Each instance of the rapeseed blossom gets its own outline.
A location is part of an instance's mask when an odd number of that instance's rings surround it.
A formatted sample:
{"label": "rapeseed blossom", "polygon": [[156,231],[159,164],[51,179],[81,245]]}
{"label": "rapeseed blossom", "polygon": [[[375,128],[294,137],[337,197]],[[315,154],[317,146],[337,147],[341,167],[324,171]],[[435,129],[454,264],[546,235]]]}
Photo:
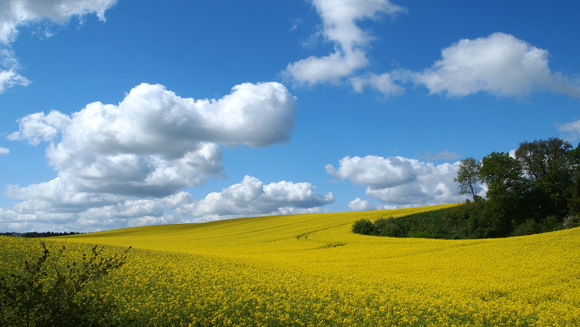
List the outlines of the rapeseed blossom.
{"label": "rapeseed blossom", "polygon": [[[119,316],[135,325],[150,326],[166,325],[183,326],[561,326],[580,325],[580,228],[537,235],[501,239],[465,240],[404,239],[358,235],[350,231],[352,224],[360,218],[396,217],[441,207],[428,207],[379,211],[246,218],[208,223],[142,227],[60,238],[51,241],[80,247],[96,244],[133,248],[125,265],[111,275],[107,283],[99,284],[95,290],[115,297],[119,307]],[[8,269],[5,259],[26,248],[26,243],[34,241],[0,238],[2,246],[2,268]]]}

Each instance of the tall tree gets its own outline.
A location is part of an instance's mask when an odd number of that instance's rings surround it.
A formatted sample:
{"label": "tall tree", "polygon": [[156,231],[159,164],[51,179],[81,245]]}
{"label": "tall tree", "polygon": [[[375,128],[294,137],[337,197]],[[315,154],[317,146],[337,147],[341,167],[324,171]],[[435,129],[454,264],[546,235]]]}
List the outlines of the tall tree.
{"label": "tall tree", "polygon": [[526,176],[531,180],[536,197],[534,201],[541,206],[542,210],[548,214],[563,217],[567,214],[568,208],[568,198],[567,191],[573,183],[573,171],[571,165],[569,153],[572,147],[569,143],[558,138],[551,138],[547,140],[538,140],[531,142],[522,142],[515,153],[517,159],[521,164]]}
{"label": "tall tree", "polygon": [[493,152],[481,160],[480,175],[481,180],[488,185],[488,190],[487,194],[488,198],[492,198],[524,191],[526,185],[521,164],[507,153],[503,152]]}
{"label": "tall tree", "polygon": [[572,147],[569,143],[558,138],[551,138],[547,140],[538,140],[531,142],[521,142],[515,153],[517,159],[521,164],[525,172],[536,182],[540,182],[548,175],[568,170],[569,167],[567,154]]}
{"label": "tall tree", "polygon": [[481,160],[480,177],[488,186],[487,196],[488,202],[486,207],[485,220],[494,221],[494,229],[502,234],[509,234],[510,230],[510,226],[515,226],[526,220],[534,210],[533,209],[526,197],[530,189],[529,181],[524,176],[521,164],[507,153],[503,152],[493,152]]}
{"label": "tall tree", "polygon": [[461,160],[459,169],[457,175],[454,179],[455,182],[459,183],[460,187],[460,194],[471,194],[474,202],[477,200],[477,197],[475,189],[476,185],[480,180],[479,173],[480,163],[473,158],[469,157]]}

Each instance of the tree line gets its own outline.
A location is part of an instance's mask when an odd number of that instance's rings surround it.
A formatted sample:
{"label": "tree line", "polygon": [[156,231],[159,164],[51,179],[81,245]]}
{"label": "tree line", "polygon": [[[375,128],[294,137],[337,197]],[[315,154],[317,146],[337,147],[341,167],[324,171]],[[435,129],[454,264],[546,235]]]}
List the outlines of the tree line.
{"label": "tree line", "polygon": [[76,232],[26,232],[22,233],[16,232],[3,232],[5,233],[0,233],[0,236],[10,236],[28,238],[52,237],[61,236],[66,236],[73,235],[82,234],[84,233]]}
{"label": "tree line", "polygon": [[[580,144],[575,148],[569,143],[558,138],[520,143],[515,152],[493,152],[480,160],[469,157],[461,160],[455,181],[459,184],[460,194],[469,194],[471,198],[464,204],[458,207],[442,210],[436,213],[397,219],[381,219],[373,223],[367,220],[357,221],[353,227],[354,232],[372,235],[428,237],[445,238],[480,238],[501,237],[531,234],[578,226],[578,216],[580,212]],[[484,196],[479,195],[484,188],[487,189]]]}

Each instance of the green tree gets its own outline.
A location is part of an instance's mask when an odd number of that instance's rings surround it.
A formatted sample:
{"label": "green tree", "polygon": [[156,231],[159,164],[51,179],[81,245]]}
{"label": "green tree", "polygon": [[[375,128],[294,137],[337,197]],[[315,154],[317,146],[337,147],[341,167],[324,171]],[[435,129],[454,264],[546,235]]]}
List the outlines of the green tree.
{"label": "green tree", "polygon": [[532,180],[536,182],[540,182],[549,175],[559,172],[566,171],[570,168],[567,154],[572,147],[569,143],[557,138],[551,138],[547,140],[538,140],[530,142],[522,142],[515,152],[516,158],[521,164],[523,169]]}
{"label": "green tree", "polygon": [[480,180],[480,171],[480,163],[473,158],[469,157],[461,160],[460,165],[457,176],[454,181],[460,184],[460,194],[471,194],[474,202],[477,200],[476,190],[475,192],[476,185]]}
{"label": "green tree", "polygon": [[570,160],[572,157],[568,155],[572,147],[569,143],[557,138],[551,138],[547,140],[538,140],[531,142],[522,142],[515,153],[517,161],[521,164],[526,176],[531,182],[533,189],[531,195],[531,199],[538,208],[538,212],[545,216],[554,215],[562,218],[567,215],[569,194],[568,193],[573,183],[573,172]]}
{"label": "green tree", "polygon": [[523,175],[522,165],[516,159],[511,157],[509,153],[501,152],[492,152],[491,154],[483,158],[481,162],[480,173],[480,179],[488,185],[487,197],[490,199],[509,198],[515,197],[524,192],[527,186],[527,182]]}
{"label": "green tree", "polygon": [[[504,152],[494,152],[483,158],[481,162],[480,175],[482,181],[486,183],[488,187],[487,195],[488,203],[480,216],[480,225],[487,225],[485,234],[496,236],[509,234],[514,225],[518,225],[527,219],[530,213],[534,213],[534,209],[528,202],[526,196],[529,192],[530,188],[529,182],[524,176],[522,167],[519,161]],[[489,232],[494,229],[495,231]]]}
{"label": "green tree", "polygon": [[580,142],[575,149],[571,150],[567,154],[571,172],[572,176],[572,182],[568,189],[568,215],[580,216]]}

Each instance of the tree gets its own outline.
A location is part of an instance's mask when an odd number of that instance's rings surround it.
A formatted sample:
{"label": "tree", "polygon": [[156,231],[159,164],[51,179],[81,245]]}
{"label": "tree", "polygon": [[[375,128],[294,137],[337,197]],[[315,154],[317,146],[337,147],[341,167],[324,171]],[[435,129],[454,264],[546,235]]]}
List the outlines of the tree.
{"label": "tree", "polygon": [[483,158],[481,162],[480,175],[481,180],[487,184],[488,188],[487,194],[488,204],[481,218],[485,221],[487,219],[495,221],[492,226],[501,226],[503,232],[507,232],[507,226],[511,226],[520,224],[528,218],[530,214],[536,214],[534,204],[529,202],[527,196],[529,195],[530,187],[529,182],[524,176],[522,167],[519,161],[504,152],[494,152]]}
{"label": "tree", "polygon": [[510,156],[509,153],[501,152],[492,152],[491,154],[483,158],[481,162],[480,175],[481,180],[488,185],[488,190],[487,194],[488,198],[511,197],[525,190],[527,186],[526,180],[523,175],[523,171],[520,162]]}
{"label": "tree", "polygon": [[461,160],[460,165],[457,176],[454,181],[460,184],[460,194],[471,194],[475,203],[477,196],[475,190],[476,185],[480,180],[479,173],[480,167],[480,163],[473,158],[469,157]]}
{"label": "tree", "polygon": [[522,142],[515,152],[516,158],[521,164],[525,172],[536,182],[541,182],[547,176],[559,172],[568,170],[569,167],[567,154],[572,147],[569,143],[557,138],[551,138],[547,140],[538,140],[531,142]]}
{"label": "tree", "polygon": [[555,215],[562,218],[568,213],[568,200],[569,196],[568,193],[573,182],[573,172],[571,162],[572,156],[568,155],[572,147],[569,143],[557,138],[551,138],[547,140],[538,140],[531,142],[522,142],[515,153],[517,159],[521,164],[526,175],[531,181],[535,197],[534,202],[542,206],[542,211],[548,215]]}

